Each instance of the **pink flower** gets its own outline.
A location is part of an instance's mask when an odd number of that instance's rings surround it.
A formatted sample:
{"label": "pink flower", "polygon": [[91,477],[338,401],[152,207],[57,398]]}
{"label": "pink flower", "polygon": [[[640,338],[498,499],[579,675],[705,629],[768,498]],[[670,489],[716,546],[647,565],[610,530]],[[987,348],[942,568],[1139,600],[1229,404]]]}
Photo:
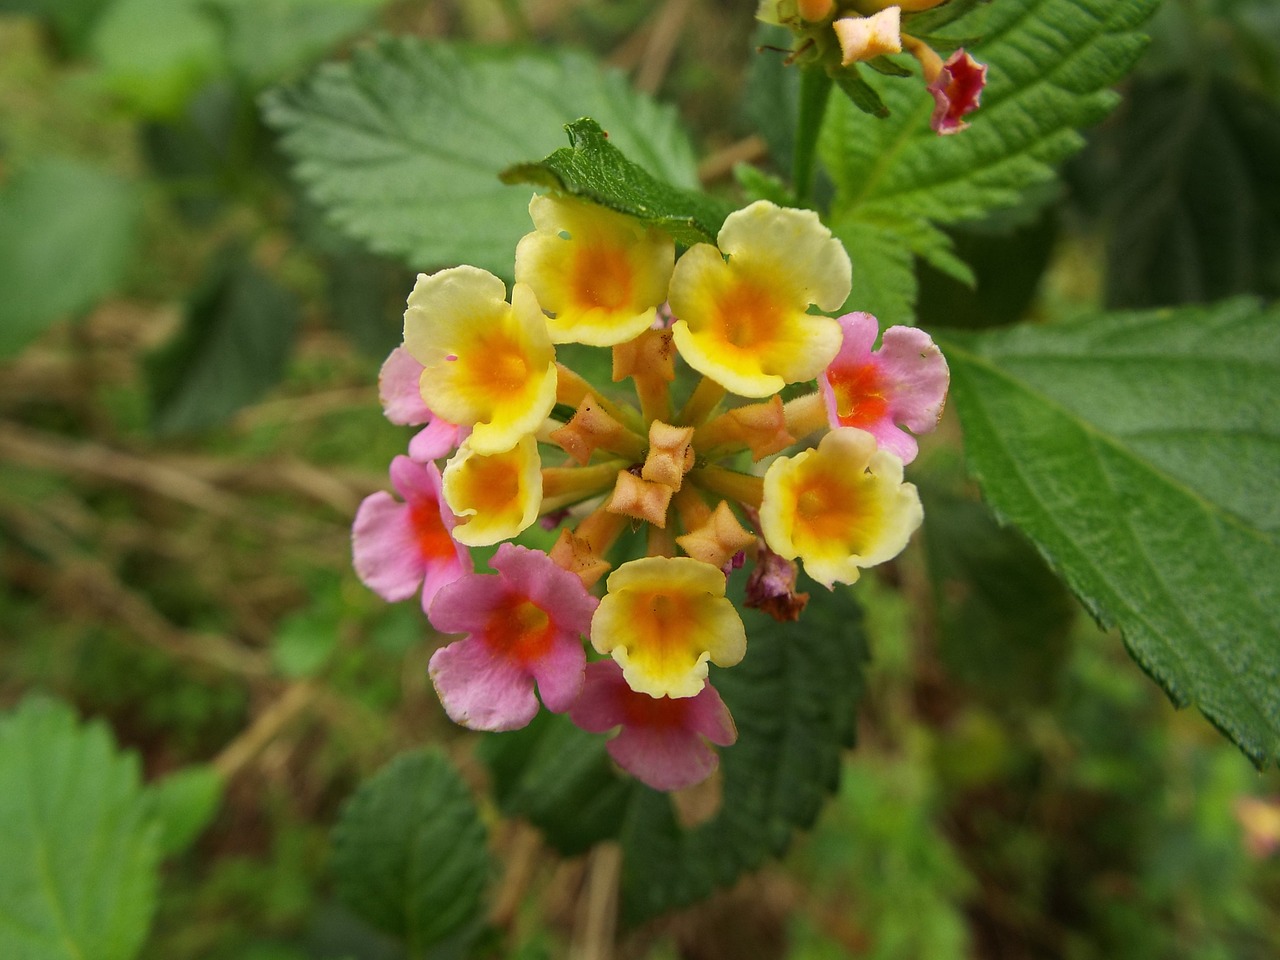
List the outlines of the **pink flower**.
{"label": "pink flower", "polygon": [[819,379],[831,427],[856,427],[874,435],[879,446],[897,455],[906,464],[918,455],[917,441],[897,425],[901,424],[918,435],[933,430],[941,414],[950,380],[946,360],[928,335],[915,327],[895,326],[885,331],[880,350],[872,352],[878,329],[876,318],[868,313],[852,313],[839,318],[844,337],[839,353]]}
{"label": "pink flower", "polygon": [[580,637],[587,632],[598,601],[588,593],[578,577],[556,565],[545,553],[504,542],[489,563],[498,576],[468,573],[441,589],[428,614],[433,627],[443,632],[469,635],[435,652],[428,665],[431,678],[451,720],[473,729],[496,731],[517,729],[528,724],[539,710],[534,684],[549,711],[565,712],[582,690],[585,656]]}
{"label": "pink flower", "polygon": [[397,347],[390,354],[379,372],[379,395],[386,418],[394,424],[427,426],[410,440],[408,451],[411,458],[420,462],[426,462],[450,455],[464,438],[459,427],[435,416],[423,400],[419,384],[424,367],[402,347]]}
{"label": "pink flower", "polygon": [[697,696],[682,698],[655,697],[633,691],[624,679],[621,667],[613,659],[588,663],[582,695],[570,710],[571,721],[587,732],[602,733],[620,725],[620,733],[607,744],[608,752],[621,767],[655,790],[674,791],[701,782],[717,768],[719,758],[708,742],[727,747],[737,740],[737,731],[731,716],[716,690],[706,681]]}
{"label": "pink flower", "polygon": [[969,125],[962,120],[964,116],[978,108],[980,96],[986,82],[987,66],[974,60],[962,47],[943,63],[941,71],[927,87],[937,103],[931,119],[931,126],[934,131],[943,135],[957,133]]}
{"label": "pink flower", "polygon": [[387,492],[373,493],[361,503],[353,523],[352,536],[354,567],[363,583],[388,602],[407,599],[421,588],[423,609],[427,610],[440,588],[473,568],[469,549],[454,541],[450,532],[457,521],[444,503],[441,493],[441,473],[433,463],[419,463],[407,456],[397,456],[390,466],[391,483],[405,502],[399,502]]}

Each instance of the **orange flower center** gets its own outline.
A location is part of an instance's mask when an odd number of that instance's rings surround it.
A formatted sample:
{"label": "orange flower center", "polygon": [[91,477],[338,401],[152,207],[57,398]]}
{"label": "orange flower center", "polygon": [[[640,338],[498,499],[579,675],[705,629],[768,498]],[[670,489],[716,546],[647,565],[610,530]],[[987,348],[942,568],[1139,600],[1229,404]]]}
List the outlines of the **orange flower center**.
{"label": "orange flower center", "polygon": [[529,368],[526,353],[519,342],[507,335],[496,333],[484,339],[472,361],[472,377],[476,388],[480,391],[502,396],[518,393],[526,387],[529,379]]}
{"label": "orange flower center", "polygon": [[435,501],[418,501],[409,505],[409,519],[416,543],[424,559],[446,559],[456,555],[456,546],[442,519],[439,504]]}
{"label": "orange flower center", "polygon": [[633,272],[624,249],[602,243],[593,243],[583,246],[576,259],[574,289],[583,307],[616,310],[631,302],[633,294]]}
{"label": "orange flower center", "polygon": [[853,369],[841,368],[828,371],[827,377],[835,395],[837,417],[841,425],[862,428],[873,424],[885,416],[888,403],[882,392],[884,388],[874,364],[865,364]]}
{"label": "orange flower center", "polygon": [[774,339],[781,324],[780,310],[769,291],[752,282],[739,280],[733,283],[718,304],[715,328],[727,345],[749,351],[757,351]]}
{"label": "orange flower center", "polygon": [[852,553],[861,553],[865,532],[859,529],[865,523],[861,485],[857,479],[841,481],[834,477],[818,475],[807,479],[798,489],[796,495],[796,519],[798,530],[802,530],[815,541],[827,543],[842,543],[849,547]]}
{"label": "orange flower center", "polygon": [[468,474],[466,488],[468,506],[473,509],[482,517],[501,513],[518,500],[520,492],[519,475],[510,462],[501,457],[490,458],[476,457],[468,461],[464,466]]}
{"label": "orange flower center", "polygon": [[551,619],[545,611],[530,600],[509,597],[499,604],[490,616],[484,636],[491,647],[518,661],[526,664],[537,660],[546,655],[552,645],[553,633]]}

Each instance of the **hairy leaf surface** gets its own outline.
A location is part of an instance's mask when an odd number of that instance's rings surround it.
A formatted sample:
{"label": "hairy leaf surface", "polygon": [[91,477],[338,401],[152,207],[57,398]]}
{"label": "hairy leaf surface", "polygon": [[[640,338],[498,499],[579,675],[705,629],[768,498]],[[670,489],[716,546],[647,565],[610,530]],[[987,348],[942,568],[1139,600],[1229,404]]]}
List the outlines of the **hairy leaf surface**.
{"label": "hairy leaf surface", "polygon": [[1280,382],[1280,310],[1237,299],[1210,308],[1092,316],[1072,323],[1016,328],[958,340],[945,346],[971,468],[995,512],[1027,534],[1101,622],[1118,626],[1131,653],[1178,705],[1195,705],[1260,766],[1280,757],[1280,509],[1274,490],[1280,471],[1280,412],[1275,401],[1275,384]]}
{"label": "hairy leaf surface", "polygon": [[498,174],[510,165],[545,156],[563,144],[564,125],[586,115],[596,118],[625,155],[655,176],[684,189],[697,186],[692,151],[672,112],[628,88],[625,79],[582,55],[493,52],[403,38],[358,51],[350,62],[325,64],[297,87],[272,91],[262,99],[266,121],[282,134],[282,144],[310,195],[341,227],[376,251],[398,256],[418,270],[466,262],[510,278],[517,239],[532,229],[527,210],[531,189],[501,184]]}

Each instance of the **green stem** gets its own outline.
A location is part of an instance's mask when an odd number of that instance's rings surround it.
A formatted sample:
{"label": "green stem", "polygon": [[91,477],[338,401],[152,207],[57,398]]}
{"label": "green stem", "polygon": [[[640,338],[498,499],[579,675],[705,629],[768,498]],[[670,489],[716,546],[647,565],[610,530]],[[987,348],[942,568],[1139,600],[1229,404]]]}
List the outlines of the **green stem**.
{"label": "green stem", "polygon": [[832,79],[820,65],[802,67],[793,163],[793,181],[797,202],[803,204],[807,202],[812,187],[818,140],[832,85]]}

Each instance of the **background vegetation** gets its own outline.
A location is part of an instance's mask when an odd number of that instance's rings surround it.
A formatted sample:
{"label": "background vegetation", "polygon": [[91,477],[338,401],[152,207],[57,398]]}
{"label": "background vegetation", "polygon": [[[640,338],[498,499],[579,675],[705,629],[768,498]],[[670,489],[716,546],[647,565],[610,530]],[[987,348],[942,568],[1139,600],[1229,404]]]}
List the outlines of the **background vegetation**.
{"label": "background vegetation", "polygon": [[[408,935],[412,955],[746,958],[1267,958],[1280,954],[1280,870],[1255,801],[1280,793],[1275,766],[1260,773],[1196,711],[1175,711],[1111,633],[1100,630],[1020,535],[997,527],[965,472],[959,428],[949,415],[914,467],[929,520],[908,553],[858,586],[866,617],[864,689],[835,692],[857,706],[857,748],[843,754],[839,792],[786,855],[699,905],[612,932],[608,908],[620,869],[610,848],[572,849],[593,797],[555,794],[530,810],[519,744],[486,748],[445,719],[425,673],[435,641],[414,604],[383,605],[350,572],[349,519],[407,437],[381,418],[374,387],[379,362],[396,342],[413,268],[439,267],[469,236],[442,205],[439,250],[414,247],[421,230],[322,218],[293,177],[279,142],[316,88],[285,86],[387,33],[473,42],[487,51],[538,42],[582,51],[552,68],[567,83],[604,63],[627,76],[602,83],[601,109],[628,107],[626,85],[676,106],[708,190],[740,199],[735,162],[787,177],[786,83],[742,3],[628,0],[0,0],[0,708],[0,852],[0,951],[16,957],[78,956],[22,946],[23,926],[41,908],[11,864],[55,834],[78,853],[66,862],[84,929],[108,916],[92,957],[376,960],[406,955],[359,907],[360,893],[335,887],[331,833],[345,801],[396,753],[428,743],[440,748],[383,770],[410,787],[438,765],[461,772],[455,793],[479,805],[455,836],[487,837],[491,858],[459,887],[484,892],[485,917]],[[932,331],[1059,319],[1111,307],[1165,306],[1280,293],[1280,9],[1265,0],[1168,0],[1148,29],[1155,39],[1116,110],[1051,185],[995,216],[944,221],[976,291],[919,258],[883,273],[881,316],[918,294],[919,321]],[[23,769],[80,778],[81,794],[48,796],[35,814],[9,789]],[[658,112],[631,149],[669,158],[681,149]],[[564,141],[550,122],[511,158],[536,159]],[[79,801],[104,794],[120,799],[111,809]],[[120,891],[114,905],[93,905],[101,890]],[[873,235],[850,251],[874,257]]]}

